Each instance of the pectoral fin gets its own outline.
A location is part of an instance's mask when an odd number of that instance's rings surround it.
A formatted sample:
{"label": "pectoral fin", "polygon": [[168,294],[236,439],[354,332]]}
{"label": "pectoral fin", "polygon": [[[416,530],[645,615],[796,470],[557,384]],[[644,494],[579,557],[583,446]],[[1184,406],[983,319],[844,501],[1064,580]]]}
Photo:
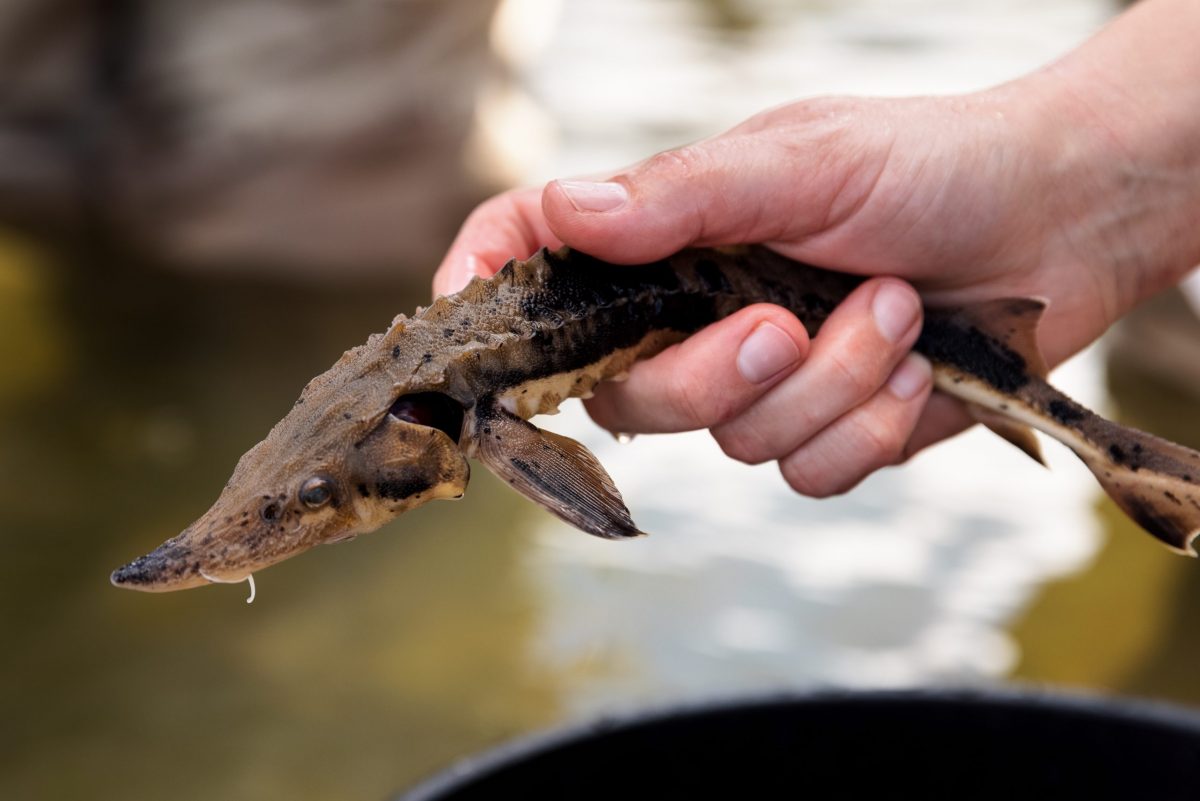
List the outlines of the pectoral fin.
{"label": "pectoral fin", "polygon": [[491,470],[519,492],[538,503],[566,522],[590,534],[611,539],[632,537],[641,535],[611,478],[593,455],[581,444],[569,438],[545,431],[497,406],[479,409],[474,425],[475,455]]}

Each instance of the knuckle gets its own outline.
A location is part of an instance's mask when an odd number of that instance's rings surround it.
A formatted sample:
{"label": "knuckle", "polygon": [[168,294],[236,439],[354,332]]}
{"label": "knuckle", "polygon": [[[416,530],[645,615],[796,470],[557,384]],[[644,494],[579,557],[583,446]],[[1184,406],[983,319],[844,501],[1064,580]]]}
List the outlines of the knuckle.
{"label": "knuckle", "polygon": [[674,416],[690,428],[702,428],[709,426],[707,403],[708,393],[704,392],[703,381],[692,369],[679,368],[673,374],[668,384],[667,403]]}
{"label": "knuckle", "polygon": [[862,445],[862,453],[869,456],[873,466],[882,466],[894,463],[902,459],[906,440],[899,428],[887,420],[879,417],[869,417],[855,421],[858,437]]}
{"label": "knuckle", "polygon": [[820,498],[829,497],[832,493],[827,482],[821,480],[819,471],[815,470],[811,462],[807,460],[793,457],[780,461],[780,471],[786,482],[793,491],[809,497]]}
{"label": "knuckle", "polygon": [[707,161],[707,157],[702,149],[694,145],[688,145],[681,147],[661,152],[651,157],[646,163],[645,167],[648,171],[665,173],[685,178],[691,177],[704,171]]}
{"label": "knuckle", "polygon": [[870,364],[866,361],[852,361],[848,359],[845,353],[839,350],[829,353],[829,363],[833,381],[847,389],[849,395],[856,399],[863,399],[871,395],[881,382],[877,382],[866,367]]}
{"label": "knuckle", "polygon": [[724,424],[713,428],[712,434],[727,456],[743,463],[754,465],[781,459],[810,440],[818,428],[817,423],[808,414],[798,413],[793,418],[788,420],[785,428],[779,429],[769,420],[762,419],[762,415],[736,417]]}
{"label": "knuckle", "polygon": [[821,496],[825,498],[843,495],[854,489],[866,476],[868,472],[860,471],[859,472],[846,474],[839,477],[839,481],[829,487],[825,495]]}
{"label": "knuckle", "polygon": [[677,366],[668,385],[668,402],[673,413],[694,428],[707,428],[725,423],[733,419],[742,411],[743,402],[736,392],[732,392],[726,387],[714,384],[711,375],[703,365],[682,364]]}
{"label": "knuckle", "polygon": [[714,426],[729,422],[741,411],[742,405],[737,397],[732,393],[724,392],[719,388],[713,388],[712,392],[706,393],[704,403],[704,410],[706,418],[703,422],[707,426]]}
{"label": "knuckle", "polygon": [[780,462],[780,470],[785,480],[792,489],[798,493],[812,498],[823,499],[842,495],[857,486],[869,471],[863,470],[830,469],[829,465],[816,458],[801,456],[801,452],[796,452],[790,457]]}
{"label": "knuckle", "polygon": [[728,457],[742,463],[750,465],[757,465],[774,459],[777,455],[770,452],[765,442],[755,432],[740,427],[736,430],[726,427],[716,427],[711,430],[712,435],[724,454]]}
{"label": "knuckle", "polygon": [[793,480],[789,480],[789,484],[797,492],[816,499],[826,499],[842,495],[857,485],[860,479],[858,476],[838,476],[807,473]]}

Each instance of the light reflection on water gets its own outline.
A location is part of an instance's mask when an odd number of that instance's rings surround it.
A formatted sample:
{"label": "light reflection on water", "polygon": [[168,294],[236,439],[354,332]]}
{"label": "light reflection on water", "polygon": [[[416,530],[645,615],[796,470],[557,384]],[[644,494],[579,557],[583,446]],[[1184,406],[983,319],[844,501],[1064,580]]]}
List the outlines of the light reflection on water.
{"label": "light reflection on water", "polygon": [[[240,454],[286,410],[306,380],[401,311],[422,301],[423,286],[393,296],[369,289],[300,290],[246,283],[194,283],[76,253],[56,267],[0,241],[0,512],[4,727],[0,727],[0,798],[380,797],[459,756],[556,720],[643,700],[781,685],[893,685],[994,680],[1015,669],[1024,676],[1191,698],[1186,617],[1199,587],[1179,565],[1110,513],[1095,517],[1092,479],[1064,452],[1050,448],[1051,474],[985,433],[974,433],[899,470],[885,471],[846,498],[816,503],[788,494],[772,467],[751,469],[725,461],[705,435],[643,438],[621,446],[585,422],[577,405],[543,424],[585,440],[609,467],[650,539],[616,545],[565,529],[476,470],[467,500],[414,512],[377,535],[307,555],[259,574],[259,599],[246,608],[243,586],[151,597],[108,588],[108,570],[178,530],[206,507]],[[694,3],[636,0],[599,4],[563,2],[556,32],[519,66],[529,94],[559,127],[559,149],[539,152],[528,179],[610,165],[719,129],[764,106],[806,93],[950,91],[998,81],[1050,58],[1085,36],[1109,10],[1103,2]],[[1104,407],[1095,352],[1063,368],[1055,381],[1087,403]],[[1094,560],[1096,567],[1043,596],[1045,584]],[[1114,533],[1097,555],[1100,521]]]}
{"label": "light reflection on water", "polygon": [[[571,696],[573,710],[591,713],[617,700],[701,695],[774,685],[900,686],[993,679],[1011,671],[1018,654],[1005,628],[1044,582],[1083,567],[1099,545],[1099,528],[1092,512],[1095,492],[1090,474],[1067,453],[1051,453],[1049,474],[988,432],[972,432],[897,469],[878,473],[848,496],[818,502],[792,495],[773,466],[750,468],[727,461],[706,434],[642,437],[629,447],[614,444],[579,415],[547,423],[586,442],[609,468],[648,538],[615,546],[581,537],[556,522],[546,521],[530,561],[549,594],[542,640],[548,658],[575,665],[597,651],[619,667],[593,679]],[[1089,353],[1057,378],[1087,403],[1098,399],[1097,358]]]}
{"label": "light reflection on water", "polygon": [[[559,26],[538,60],[525,53],[521,70],[529,92],[559,125],[562,146],[530,169],[529,180],[607,169],[645,157],[647,153],[713,134],[765,108],[805,96],[840,94],[905,95],[967,91],[1006,81],[1058,57],[1100,26],[1115,9],[1106,0],[1015,0],[1011,2],[924,0],[745,0],[741,2],[693,2],[689,0],[618,0],[612,2],[509,0],[532,16],[542,15],[546,6],[561,7]],[[735,8],[742,23],[731,29],[721,26],[726,8]]]}

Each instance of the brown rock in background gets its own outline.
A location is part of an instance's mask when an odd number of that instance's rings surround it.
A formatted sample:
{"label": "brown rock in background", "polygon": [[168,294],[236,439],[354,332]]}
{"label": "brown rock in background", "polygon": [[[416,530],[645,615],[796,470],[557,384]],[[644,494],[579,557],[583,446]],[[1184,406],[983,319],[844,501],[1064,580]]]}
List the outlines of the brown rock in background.
{"label": "brown rock in background", "polygon": [[89,230],[180,265],[207,270],[252,269],[318,276],[377,273],[404,268],[431,269],[467,210],[496,187],[472,171],[464,157],[473,136],[477,95],[485,82],[505,81],[504,70],[489,48],[487,31],[498,0],[354,0],[336,3],[257,0],[7,0],[0,8],[0,223],[15,224],[57,240]]}

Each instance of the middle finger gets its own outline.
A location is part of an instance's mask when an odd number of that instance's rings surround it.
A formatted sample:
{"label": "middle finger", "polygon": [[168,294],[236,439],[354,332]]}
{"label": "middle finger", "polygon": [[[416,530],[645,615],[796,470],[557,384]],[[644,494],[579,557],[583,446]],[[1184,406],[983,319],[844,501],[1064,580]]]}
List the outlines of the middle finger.
{"label": "middle finger", "polygon": [[813,343],[809,358],[792,374],[739,415],[711,431],[728,456],[751,464],[778,459],[793,451],[838,418],[876,394],[919,335],[922,314],[920,299],[909,285],[895,278],[869,279],[848,296],[823,325]]}

